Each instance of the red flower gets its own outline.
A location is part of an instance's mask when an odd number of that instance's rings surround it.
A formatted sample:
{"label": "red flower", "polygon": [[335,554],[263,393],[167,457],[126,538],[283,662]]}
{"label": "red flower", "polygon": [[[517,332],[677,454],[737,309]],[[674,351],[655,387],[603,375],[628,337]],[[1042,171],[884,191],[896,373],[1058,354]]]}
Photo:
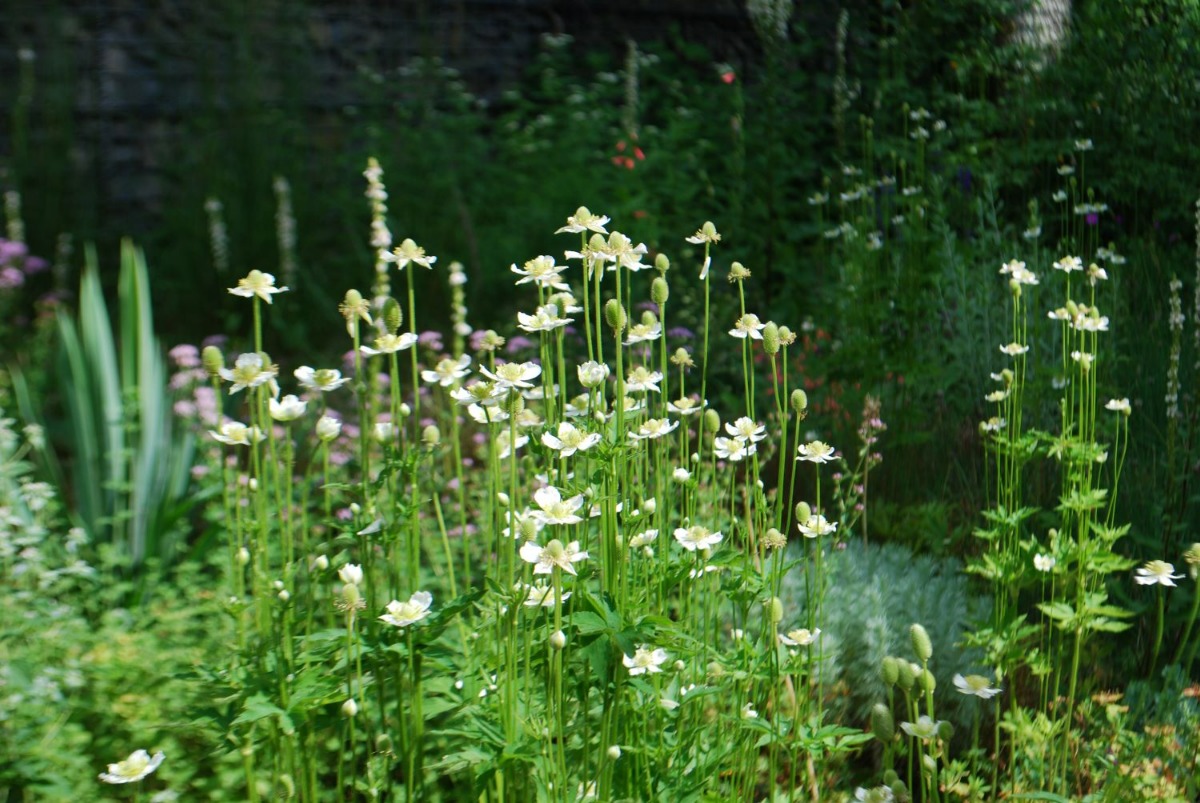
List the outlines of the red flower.
{"label": "red flower", "polygon": [[720,77],[723,82],[727,84],[732,84],[736,79],[736,73],[731,70],[722,73]]}

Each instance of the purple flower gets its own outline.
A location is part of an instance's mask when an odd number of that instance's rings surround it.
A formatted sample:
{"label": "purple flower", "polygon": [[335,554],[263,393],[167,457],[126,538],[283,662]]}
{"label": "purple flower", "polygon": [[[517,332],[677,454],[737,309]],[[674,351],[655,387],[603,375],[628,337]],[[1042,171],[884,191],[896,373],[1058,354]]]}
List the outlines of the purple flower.
{"label": "purple flower", "polygon": [[0,261],[7,261],[14,258],[23,257],[27,254],[27,247],[24,243],[2,239],[0,239]]}
{"label": "purple flower", "polygon": [[1085,217],[1086,224],[1089,226],[1094,226],[1098,225],[1099,219],[1099,215],[1096,213],[1088,213]]}
{"label": "purple flower", "polygon": [[43,258],[35,256],[29,256],[25,262],[25,272],[30,275],[44,271],[48,266],[48,262]]}
{"label": "purple flower", "polygon": [[691,339],[695,337],[695,333],[691,330],[685,327],[673,327],[667,330],[667,337],[685,339]]}
{"label": "purple flower", "polygon": [[11,289],[22,286],[26,277],[19,269],[11,267],[6,267],[0,270],[0,289]]}
{"label": "purple flower", "polygon": [[511,354],[516,353],[524,349],[531,348],[536,344],[527,338],[518,335],[511,338],[508,342],[506,347],[506,351]]}

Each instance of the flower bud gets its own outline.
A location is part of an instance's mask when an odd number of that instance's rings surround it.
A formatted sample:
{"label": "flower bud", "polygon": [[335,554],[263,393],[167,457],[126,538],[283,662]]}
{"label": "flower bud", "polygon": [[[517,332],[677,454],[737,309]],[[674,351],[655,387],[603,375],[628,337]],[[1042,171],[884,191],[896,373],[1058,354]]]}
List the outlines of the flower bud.
{"label": "flower bud", "polygon": [[210,377],[215,377],[219,375],[219,371],[225,367],[223,355],[220,349],[214,345],[209,345],[204,348],[201,355],[202,364]]}
{"label": "flower bud", "polygon": [[404,317],[403,311],[401,306],[394,298],[388,297],[384,303],[382,316],[385,328],[388,333],[394,335],[398,332],[403,323]]}
{"label": "flower bud", "polygon": [[669,297],[669,288],[668,284],[664,278],[660,276],[654,279],[651,286],[651,297],[654,302],[660,306],[666,303]]}
{"label": "flower bud", "polygon": [[792,391],[790,399],[792,410],[801,415],[807,410],[808,400],[806,392],[801,389],[796,389]]}
{"label": "flower bud", "polygon": [[954,732],[954,726],[948,721],[940,721],[937,726],[937,731],[938,737],[944,741],[949,741],[953,738]]}
{"label": "flower bud", "polygon": [[290,593],[285,589],[278,591],[277,597],[280,601],[286,604],[290,599]]}
{"label": "flower bud", "polygon": [[623,306],[616,298],[609,300],[606,304],[604,309],[605,319],[609,326],[617,333],[624,331],[628,322],[628,318]]}
{"label": "flower bud", "polygon": [[923,663],[929,661],[933,653],[932,643],[928,634],[924,627],[918,623],[914,623],[910,628],[910,634],[914,651],[919,660]]}
{"label": "flower bud", "polygon": [[894,739],[895,731],[894,718],[888,706],[882,703],[877,703],[872,707],[870,719],[872,733],[881,743],[888,744]]}
{"label": "flower bud", "polygon": [[239,565],[244,566],[250,562],[250,554],[247,548],[243,547],[237,551],[237,561]]}
{"label": "flower bud", "polygon": [[655,258],[655,267],[659,272],[661,274],[665,274],[670,268],[670,260],[665,254],[659,253]]}
{"label": "flower bud", "polygon": [[325,555],[318,555],[311,559],[310,566],[312,571],[324,571],[328,569],[329,565],[329,558]]}
{"label": "flower bud", "polygon": [[910,691],[916,682],[916,673],[913,668],[913,664],[905,660],[897,660],[897,682],[903,691]]}
{"label": "flower bud", "polygon": [[619,759],[622,753],[621,748],[617,745],[612,745],[607,750],[607,756],[611,761],[615,761]]}
{"label": "flower bud", "polygon": [[349,698],[341,705],[341,715],[347,718],[353,718],[358,714],[359,709],[357,704],[353,698]]}
{"label": "flower bud", "polygon": [[550,636],[550,645],[556,650],[561,650],[565,648],[566,642],[566,636],[562,630],[558,630]]}
{"label": "flower bud", "polygon": [[937,760],[931,755],[926,754],[922,756],[922,763],[926,772],[936,778],[937,774]]}
{"label": "flower bud", "polygon": [[918,679],[922,689],[927,693],[933,693],[936,688],[936,680],[932,672],[927,669],[923,669]]}
{"label": "flower bud", "polygon": [[318,421],[316,425],[316,435],[320,441],[327,443],[336,439],[341,431],[341,422],[338,420],[329,416],[322,416]]}
{"label": "flower bud", "polygon": [[773,596],[769,601],[767,606],[771,624],[778,624],[783,620],[784,614],[784,610],[782,600],[777,596]]}
{"label": "flower bud", "polygon": [[764,348],[767,354],[773,356],[779,352],[780,348],[780,337],[778,324],[770,320],[765,326],[762,333]]}
{"label": "flower bud", "polygon": [[709,408],[704,412],[703,422],[705,431],[712,433],[717,433],[720,429],[720,417],[716,410]]}
{"label": "flower bud", "polygon": [[802,501],[797,503],[794,510],[797,522],[802,523],[806,523],[812,518],[812,512],[810,506],[805,502]]}
{"label": "flower bud", "polygon": [[405,418],[411,415],[411,408],[409,404],[403,401],[398,407],[397,411],[400,417]]}
{"label": "flower bud", "polygon": [[507,493],[503,492],[497,492],[497,501],[500,506],[504,508],[508,508],[511,503],[510,498]]}
{"label": "flower bud", "polygon": [[422,431],[422,441],[425,445],[430,447],[437,446],[440,442],[440,433],[438,427],[432,424],[424,427]]}
{"label": "flower bud", "polygon": [[891,687],[896,685],[898,678],[899,671],[897,659],[892,656],[885,656],[882,661],[880,674],[883,681],[886,686]]}
{"label": "flower bud", "polygon": [[725,671],[722,665],[716,661],[711,661],[707,666],[707,676],[714,681],[719,680],[724,677]]}
{"label": "flower bud", "polygon": [[657,503],[655,498],[652,497],[645,500],[642,507],[643,513],[649,516],[655,514],[657,507]]}

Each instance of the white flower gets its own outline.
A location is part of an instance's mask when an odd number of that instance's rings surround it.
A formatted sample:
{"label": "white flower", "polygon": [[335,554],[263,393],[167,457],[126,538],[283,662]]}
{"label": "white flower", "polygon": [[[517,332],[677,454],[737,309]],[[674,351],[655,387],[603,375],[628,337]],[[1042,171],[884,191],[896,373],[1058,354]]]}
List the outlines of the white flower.
{"label": "white flower", "polygon": [[643,645],[636,648],[634,656],[623,655],[623,665],[628,669],[631,676],[660,673],[662,665],[669,659],[668,653],[661,648],[652,650]]}
{"label": "white flower", "polygon": [[609,374],[609,367],[605,364],[594,361],[588,361],[576,367],[580,384],[589,389],[597,387],[605,381]]}
{"label": "white flower", "polygon": [[1009,396],[1009,392],[1006,388],[1001,390],[997,390],[987,394],[985,397],[985,401],[993,403],[1003,402]]}
{"label": "white flower", "polygon": [[412,239],[407,238],[389,254],[384,256],[384,260],[395,263],[398,269],[402,270],[412,263],[432,270],[432,264],[438,260],[436,256],[426,256],[425,250],[417,245]]}
{"label": "white flower", "polygon": [[827,463],[834,459],[837,455],[833,447],[819,440],[815,440],[808,443],[800,445],[797,450],[798,454],[797,460],[801,460],[820,464]]}
{"label": "white flower", "polygon": [[637,441],[651,439],[656,439],[668,434],[679,426],[679,421],[670,421],[664,417],[657,419],[649,419],[640,426],[638,432],[633,432],[629,433],[630,439]]}
{"label": "white flower", "polygon": [[[553,607],[555,603],[555,588],[540,581],[531,585],[524,586],[526,597],[523,604],[527,607]],[[560,600],[564,602],[572,595],[570,591],[562,591]]]}
{"label": "white flower", "polygon": [[728,434],[733,437],[745,439],[754,443],[758,443],[766,438],[766,429],[765,425],[759,425],[752,419],[746,416],[742,416],[732,423],[725,423],[725,429]]}
{"label": "white flower", "polygon": [[1066,256],[1053,263],[1053,268],[1067,273],[1084,270],[1081,258],[1074,256]]}
{"label": "white flower", "polygon": [[418,336],[412,333],[397,334],[385,334],[375,339],[375,347],[361,346],[360,350],[365,354],[371,356],[382,354],[396,353],[410,348],[418,342]]}
{"label": "white flower", "polygon": [[822,535],[830,534],[836,531],[838,524],[837,522],[828,522],[823,515],[814,514],[809,517],[807,521],[798,523],[798,527],[801,533],[809,538],[816,538]]}
{"label": "white flower", "polygon": [[662,333],[662,324],[656,321],[650,324],[642,323],[636,324],[630,327],[628,336],[625,341],[625,345],[634,345],[638,343],[653,341],[659,339]]}
{"label": "white flower", "polygon": [[338,574],[343,583],[351,585],[361,585],[364,577],[361,565],[355,564],[347,564],[340,568]]}
{"label": "white flower", "polygon": [[483,367],[480,368],[480,372],[494,382],[498,388],[529,388],[533,386],[531,381],[541,375],[541,367],[532,361],[522,363],[506,363],[497,366],[494,373]]}
{"label": "white flower", "polygon": [[424,381],[431,384],[437,384],[443,387],[450,387],[456,382],[468,376],[471,356],[463,354],[457,360],[448,357],[441,359],[432,370],[423,370],[421,375]]}
{"label": "white flower", "polygon": [[574,214],[567,218],[567,225],[558,229],[555,233],[581,233],[585,231],[590,231],[603,234],[608,234],[605,226],[610,220],[608,216],[594,215],[585,207],[579,207]]}
{"label": "white flower", "polygon": [[614,230],[609,236],[607,245],[610,258],[614,264],[613,268],[624,267],[634,272],[639,271],[646,266],[640,262],[641,257],[647,253],[647,246],[643,243],[633,246],[632,242],[626,235]]}
{"label": "white flower", "polygon": [[740,712],[741,719],[755,719],[759,716],[757,711],[753,707],[753,703],[747,702],[742,708]]}
{"label": "white flower", "polygon": [[1027,353],[1029,350],[1029,346],[1013,342],[1008,344],[1000,346],[999,350],[1003,353],[1009,356],[1015,356]]}
{"label": "white flower", "polygon": [[811,630],[804,628],[790,630],[786,635],[782,633],[778,634],[779,641],[788,646],[808,646],[814,643],[821,632],[819,628]]}
{"label": "white flower", "polygon": [[1074,145],[1076,151],[1090,151],[1093,147],[1093,141],[1089,138],[1087,139],[1081,139],[1075,140]]}
{"label": "white flower", "polygon": [[684,238],[687,242],[698,245],[708,243],[716,243],[721,240],[721,236],[715,228],[714,224],[710,221],[706,221],[702,227],[696,231],[694,235]]}
{"label": "white flower", "polygon": [[1033,557],[1033,562],[1035,569],[1041,572],[1049,572],[1053,570],[1056,565],[1056,558],[1052,555],[1038,553]]}
{"label": "white flower", "polygon": [[552,539],[544,548],[531,541],[523,544],[520,550],[520,555],[523,560],[534,565],[534,574],[550,574],[555,566],[570,575],[578,575],[573,564],[588,558],[588,552],[579,550],[579,544],[576,540],[565,545],[557,539]]}
{"label": "white flower", "polygon": [[398,628],[402,628],[417,623],[429,615],[432,602],[432,595],[425,591],[416,591],[406,603],[395,600],[388,603],[386,607],[387,613],[380,616],[380,621]]}
{"label": "white flower", "polygon": [[1078,362],[1085,371],[1090,369],[1095,359],[1095,355],[1090,353],[1089,353],[1076,350],[1071,352],[1071,359]]}
{"label": "white flower", "polygon": [[553,304],[540,306],[532,316],[518,311],[519,328],[527,332],[539,332],[550,331],[565,326],[573,320],[559,316],[557,306]]}
{"label": "white flower", "polygon": [[508,459],[514,450],[519,450],[529,442],[529,436],[518,435],[514,443],[511,437],[509,430],[505,429],[498,433],[496,440],[497,458],[501,460]]}
{"label": "white flower", "polygon": [[558,427],[556,436],[548,432],[542,435],[542,441],[544,445],[559,452],[562,458],[569,457],[577,452],[585,451],[600,442],[602,436],[598,433],[588,433],[577,428],[568,422],[561,422]]}
{"label": "white flower", "polygon": [[303,388],[320,392],[326,392],[334,390],[349,382],[350,378],[343,378],[337,369],[324,369],[316,370],[309,366],[302,366],[294,370],[294,376]]}
{"label": "white flower", "polygon": [[238,280],[237,288],[228,288],[228,292],[241,297],[252,298],[256,296],[267,303],[272,304],[272,295],[288,291],[288,287],[274,287],[275,279],[273,275],[256,270],[251,270],[247,276]]}
{"label": "white flower", "polygon": [[636,550],[652,544],[656,542],[658,537],[658,530],[654,529],[649,529],[635,535],[629,539],[628,545],[631,550]]}
{"label": "white flower", "polygon": [[626,391],[660,392],[658,384],[664,377],[661,373],[649,370],[643,366],[638,366],[631,370],[626,379],[625,386]]}
{"label": "white flower", "polygon": [[992,687],[990,678],[979,675],[966,675],[956,674],[953,678],[953,683],[961,693],[978,697],[985,700],[989,699],[1002,691],[1001,687]]}
{"label": "white flower", "polygon": [[232,369],[226,368],[220,368],[218,372],[222,379],[232,383],[229,391],[231,395],[236,393],[245,388],[255,388],[272,381],[277,374],[277,367],[266,362],[262,355],[255,352],[246,352],[238,356]]}
{"label": "white flower", "polygon": [[719,459],[734,462],[739,462],[756,453],[758,447],[742,438],[727,438],[718,436],[713,439],[713,453]]}
{"label": "white flower", "polygon": [[216,430],[210,430],[210,435],[219,442],[228,445],[234,445],[247,446],[264,440],[266,436],[259,428],[247,426],[238,422],[224,422],[219,424]]}
{"label": "white flower", "polygon": [[674,469],[672,476],[675,481],[682,483],[687,482],[691,477],[691,473],[686,468],[678,467]]}
{"label": "white flower", "polygon": [[1057,203],[1064,203],[1067,199],[1067,193],[1063,190],[1059,190],[1052,194],[1052,200]]}
{"label": "white flower", "polygon": [[284,396],[281,400],[269,399],[269,414],[273,419],[280,422],[288,422],[296,420],[305,413],[307,405],[296,396],[291,394]]}
{"label": "white flower", "polygon": [[329,442],[337,438],[341,431],[341,422],[337,419],[327,416],[322,416],[318,421],[316,425],[316,432],[318,439],[324,442]]}
{"label": "white flower", "polygon": [[108,771],[99,775],[99,780],[111,784],[122,784],[140,781],[155,771],[165,758],[163,751],[156,752],[152,758],[145,749],[139,749],[134,752],[126,759],[118,763],[108,765]]}
{"label": "white flower", "polygon": [[895,798],[894,793],[891,788],[885,785],[868,789],[861,787],[856,788],[855,795],[855,800],[861,803],[894,803]]}
{"label": "white flower", "polygon": [[583,504],[583,498],[582,494],[563,500],[558,489],[552,486],[545,486],[534,492],[534,500],[541,510],[535,513],[544,523],[562,525],[576,524],[582,521],[582,517],[576,514]]}
{"label": "white flower", "polygon": [[931,740],[937,736],[938,726],[940,724],[928,716],[922,715],[919,718],[917,723],[905,722],[901,722],[901,729],[909,735],[926,741]]}
{"label": "white flower", "polygon": [[1106,403],[1105,408],[1110,411],[1119,412],[1127,415],[1131,414],[1131,404],[1128,398],[1111,399]]}
{"label": "white flower", "polygon": [[752,339],[761,340],[762,336],[761,332],[765,328],[765,324],[761,322],[757,315],[751,313],[747,313],[739,318],[735,324],[734,329],[729,330],[729,334],[735,338],[744,339],[748,338]]}
{"label": "white flower", "polygon": [[668,402],[668,410],[673,413],[683,416],[688,416],[695,415],[703,411],[706,405],[702,402],[689,397],[683,397],[675,401]]}
{"label": "white flower", "polygon": [[1151,585],[1158,584],[1171,587],[1175,586],[1174,580],[1180,579],[1184,576],[1174,574],[1174,566],[1170,563],[1160,560],[1151,560],[1135,571],[1135,583],[1143,585]]}
{"label": "white flower", "polygon": [[542,255],[524,263],[523,268],[518,268],[515,264],[511,264],[511,271],[523,277],[516,282],[517,285],[533,282],[542,287],[548,287],[558,290],[568,290],[569,286],[562,280],[561,273],[569,266],[563,265],[556,265],[554,257],[549,255]]}
{"label": "white flower", "polygon": [[699,550],[708,550],[723,540],[723,534],[719,532],[712,532],[707,528],[701,525],[693,525],[686,528],[677,528],[674,532],[674,537],[687,551],[692,552]]}

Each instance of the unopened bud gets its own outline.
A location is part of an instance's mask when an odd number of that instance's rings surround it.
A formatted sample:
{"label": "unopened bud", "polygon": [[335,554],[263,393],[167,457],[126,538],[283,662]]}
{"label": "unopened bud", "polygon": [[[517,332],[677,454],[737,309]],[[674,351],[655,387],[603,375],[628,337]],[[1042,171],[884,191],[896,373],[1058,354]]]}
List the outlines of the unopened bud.
{"label": "unopened bud", "polygon": [[915,623],[910,627],[910,634],[914,651],[919,660],[923,663],[929,661],[933,654],[932,644],[928,633],[922,625]]}
{"label": "unopened bud", "polygon": [[250,562],[250,554],[247,548],[243,547],[237,551],[237,561],[239,565],[244,566]]}
{"label": "unopened bud", "polygon": [[201,355],[202,364],[210,377],[215,377],[219,375],[219,371],[224,368],[224,359],[221,351],[216,345],[209,345],[204,348]]}
{"label": "unopened bud", "polygon": [[720,417],[716,410],[709,408],[704,412],[703,422],[705,431],[712,433],[717,433],[720,429]]}
{"label": "unopened bud", "polygon": [[612,745],[607,750],[607,756],[611,761],[615,761],[620,758],[622,753],[621,748],[617,745]]}
{"label": "unopened bud", "polygon": [[888,706],[882,703],[877,703],[872,707],[870,719],[872,733],[881,743],[888,744],[894,739],[895,731],[894,718]]}
{"label": "unopened bud", "polygon": [[780,349],[780,335],[778,325],[770,320],[765,326],[762,333],[764,348],[767,354],[772,356],[778,353]]}
{"label": "unopened bud", "polygon": [[440,432],[437,426],[431,424],[424,427],[422,431],[422,442],[427,446],[433,447],[440,443]]}
{"label": "unopened bud", "polygon": [[643,511],[646,515],[652,515],[656,512],[657,506],[656,499],[652,497],[645,500],[642,507]]}
{"label": "unopened bud", "polygon": [[812,516],[812,512],[810,506],[805,502],[802,501],[797,503],[794,511],[797,522],[802,524],[808,522]]}
{"label": "unopened bud", "polygon": [[311,570],[316,571],[324,571],[328,569],[329,565],[329,558],[325,555],[318,555],[311,560]]}
{"label": "unopened bud", "polygon": [[666,303],[669,297],[669,287],[667,281],[661,276],[654,279],[651,286],[651,297],[654,302],[660,306]]}
{"label": "unopened bud", "polygon": [[505,508],[509,507],[511,503],[510,498],[507,493],[503,492],[497,492],[497,501],[501,507]]}
{"label": "unopened bud", "polygon": [[388,297],[384,303],[382,314],[383,321],[386,329],[389,334],[396,334],[402,325],[404,320],[404,314],[401,306],[394,298]]}
{"label": "unopened bud", "polygon": [[556,650],[561,650],[565,648],[566,642],[566,636],[562,630],[558,630],[550,636],[550,645]]}
{"label": "unopened bud", "polygon": [[615,298],[609,300],[606,304],[604,309],[605,319],[609,326],[616,332],[622,332],[626,327],[628,320],[627,315],[622,304]]}
{"label": "unopened bud", "polygon": [[341,715],[347,718],[353,718],[358,714],[359,709],[357,704],[353,698],[349,698],[341,705]]}
{"label": "unopened bud", "polygon": [[916,681],[916,674],[911,663],[905,660],[899,660],[897,663],[897,684],[905,691],[911,690]]}
{"label": "unopened bud", "polygon": [[783,620],[784,610],[782,600],[777,596],[773,596],[768,603],[768,610],[771,622],[776,625]]}

